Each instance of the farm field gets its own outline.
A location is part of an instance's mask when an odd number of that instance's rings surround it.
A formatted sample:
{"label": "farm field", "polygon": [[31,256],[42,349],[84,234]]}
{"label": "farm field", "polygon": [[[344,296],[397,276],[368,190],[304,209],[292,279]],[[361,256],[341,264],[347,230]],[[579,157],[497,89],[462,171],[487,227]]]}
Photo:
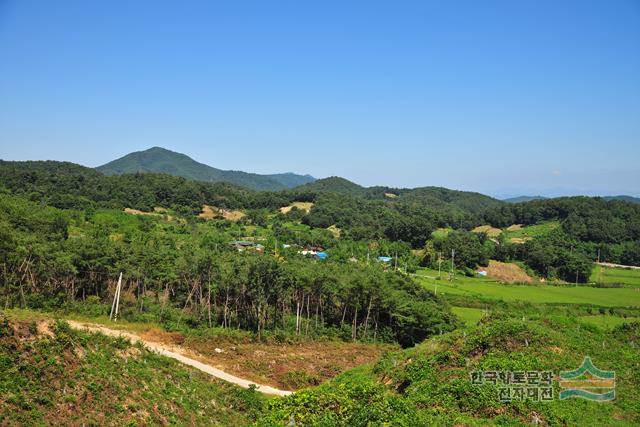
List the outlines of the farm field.
{"label": "farm field", "polygon": [[640,307],[640,288],[625,287],[621,288],[596,288],[583,286],[517,285],[509,285],[500,283],[490,279],[461,277],[457,276],[452,283],[445,280],[446,275],[443,273],[443,280],[436,280],[424,277],[426,275],[437,278],[438,271],[423,269],[418,272],[423,277],[417,276],[418,280],[430,289],[436,291],[438,295],[454,294],[487,299],[510,301],[524,301],[534,303],[590,304],[598,306],[615,307]]}
{"label": "farm field", "polygon": [[452,312],[462,319],[466,326],[475,326],[480,319],[485,316],[485,310],[476,308],[460,307],[452,307]]}
{"label": "farm field", "polygon": [[608,267],[597,265],[595,265],[592,274],[590,278],[590,282],[599,283],[619,283],[636,287],[640,287],[640,270],[620,268]]}
{"label": "farm field", "polygon": [[509,238],[534,238],[543,236],[549,233],[560,226],[559,222],[555,221],[547,221],[532,225],[521,227],[523,226],[513,225],[505,229],[506,235]]}
{"label": "farm field", "polygon": [[606,330],[610,330],[619,325],[626,323],[636,322],[640,321],[640,318],[634,317],[629,317],[625,318],[621,317],[606,315],[591,315],[589,316],[581,316],[580,319],[581,320],[599,327]]}

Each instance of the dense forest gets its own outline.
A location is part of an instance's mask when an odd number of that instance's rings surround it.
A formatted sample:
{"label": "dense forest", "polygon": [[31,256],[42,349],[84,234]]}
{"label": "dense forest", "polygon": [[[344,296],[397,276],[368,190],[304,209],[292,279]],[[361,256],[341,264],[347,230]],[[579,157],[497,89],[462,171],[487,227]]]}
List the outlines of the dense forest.
{"label": "dense forest", "polygon": [[[179,230],[192,228],[204,204],[229,209],[241,209],[246,215],[241,221],[245,225],[269,229],[268,237],[303,245],[322,245],[332,247],[344,263],[357,252],[364,257],[370,242],[395,242],[395,247],[380,255],[397,255],[403,265],[435,265],[438,253],[456,252],[456,266],[471,275],[477,266],[486,265],[489,259],[524,262],[539,276],[571,282],[584,282],[588,280],[593,263],[599,256],[602,261],[640,265],[640,205],[622,201],[583,197],[536,200],[524,203],[508,204],[479,194],[429,187],[414,189],[395,189],[387,187],[366,188],[337,177],[320,180],[286,191],[255,191],[225,183],[205,183],[165,174],[141,173],[106,176],[96,170],[65,162],[0,162],[0,191],[5,192],[5,206],[29,203],[46,213],[48,207],[58,209],[51,216],[62,239],[75,228],[84,229],[96,214],[109,209],[121,210],[127,207],[149,213],[159,206],[173,213],[179,220],[168,228]],[[515,243],[502,236],[495,238],[469,231],[485,223],[502,229],[512,224],[532,225],[556,220],[560,227],[536,239]],[[27,227],[29,215],[24,212],[13,214],[9,208],[3,215],[3,230],[10,236],[21,223]],[[151,230],[158,225],[149,217],[141,219],[141,239],[158,245],[168,238],[162,233],[155,237]],[[103,229],[82,231],[81,236],[94,235],[93,243],[116,238],[106,225]],[[224,221],[219,221],[218,248],[231,238],[240,238],[243,234],[229,235]],[[312,203],[310,211],[293,208],[287,213],[279,213],[278,209],[296,202]],[[19,264],[12,273],[23,281],[29,276]],[[434,237],[437,229],[455,230],[444,236]],[[410,249],[422,251],[421,261],[411,256]],[[127,239],[125,249],[133,250],[136,240]],[[53,234],[31,231],[41,239]],[[273,322],[279,314],[259,314],[266,317]],[[7,248],[16,240],[11,237],[2,243]],[[339,237],[327,230],[331,227],[338,231]],[[170,244],[165,250],[171,257],[172,248]],[[69,239],[75,244],[83,239]],[[121,254],[123,260],[132,254]],[[315,302],[320,310],[320,298]],[[345,323],[340,314],[340,326]]]}
{"label": "dense forest", "polygon": [[104,303],[112,298],[118,272],[125,272],[123,307],[132,315],[149,316],[170,326],[184,321],[195,327],[218,326],[255,331],[259,335],[266,330],[302,335],[331,335],[352,340],[390,341],[410,346],[428,336],[455,328],[455,318],[441,300],[403,275],[386,273],[379,265],[345,264],[338,260],[321,262],[302,257],[293,250],[281,249],[275,257],[247,251],[240,253],[228,244],[235,234],[225,229],[223,220],[216,225],[195,220],[187,221],[167,216],[137,216],[107,209],[65,210],[49,207],[14,196],[2,195],[0,199],[0,259],[4,284],[2,305],[40,307],[63,306],[78,300],[91,303]]}

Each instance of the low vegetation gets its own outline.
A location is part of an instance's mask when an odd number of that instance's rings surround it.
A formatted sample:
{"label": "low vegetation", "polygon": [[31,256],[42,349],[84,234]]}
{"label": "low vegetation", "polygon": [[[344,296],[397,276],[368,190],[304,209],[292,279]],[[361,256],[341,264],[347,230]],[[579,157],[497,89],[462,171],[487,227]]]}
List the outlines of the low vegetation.
{"label": "low vegetation", "polygon": [[0,322],[0,425],[168,425],[246,425],[250,424],[263,408],[264,398],[255,390],[244,390],[214,379],[124,340],[72,330],[66,323],[40,319],[12,319],[2,315]]}
{"label": "low vegetation", "polygon": [[[640,422],[640,379],[635,372],[639,359],[637,348],[640,330],[640,324],[634,323],[616,328],[610,333],[566,317],[540,317],[523,321],[503,314],[496,314],[472,329],[435,337],[412,349],[389,353],[375,365],[349,372],[319,387],[269,402],[267,414],[260,418],[256,425],[282,425],[292,419],[305,426],[388,424],[403,426],[428,425],[527,425],[532,423],[542,425],[635,425]],[[584,355],[590,355],[595,364],[602,369],[615,371],[617,399],[609,404],[576,399],[560,400],[558,383],[553,384],[553,401],[528,399],[503,402],[499,399],[499,385],[488,384],[474,385],[471,381],[472,371],[551,371],[556,378],[560,371],[574,369],[581,365]]]}

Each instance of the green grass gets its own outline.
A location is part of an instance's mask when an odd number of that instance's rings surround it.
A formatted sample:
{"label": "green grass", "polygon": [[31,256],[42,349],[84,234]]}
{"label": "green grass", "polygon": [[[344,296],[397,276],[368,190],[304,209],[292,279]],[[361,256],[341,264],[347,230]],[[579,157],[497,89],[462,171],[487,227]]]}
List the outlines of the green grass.
{"label": "green grass", "polygon": [[452,307],[452,312],[458,316],[467,326],[475,326],[481,318],[485,315],[486,311],[482,309],[475,308],[461,307]]}
{"label": "green grass", "polygon": [[628,317],[628,318],[612,316],[608,315],[592,315],[588,316],[581,316],[580,320],[599,327],[606,330],[612,329],[617,326],[626,323],[630,323],[636,321],[640,321],[640,318]]}
{"label": "green grass", "polygon": [[[531,303],[586,304],[608,307],[640,307],[640,290],[628,287],[620,288],[597,288],[584,286],[518,285],[512,285],[502,284],[488,278],[472,278],[458,275],[452,283],[444,279],[448,276],[443,273],[443,280],[436,280],[419,276],[415,278],[439,295],[461,295],[469,297],[477,297],[478,299],[501,300],[508,302],[517,301],[523,301]],[[417,274],[435,277],[439,275],[437,271],[422,268]]]}
{"label": "green grass", "polygon": [[446,237],[452,230],[451,228],[439,228],[432,232],[432,237],[435,239],[442,239]]}
{"label": "green grass", "polygon": [[548,222],[544,222],[537,224],[524,227],[519,230],[510,231],[504,230],[507,238],[523,238],[527,237],[534,238],[540,237],[548,234],[552,231],[560,226],[559,222],[555,221],[550,221]]}
{"label": "green grass", "polygon": [[601,283],[619,283],[632,286],[640,287],[640,270],[636,269],[614,268],[595,265],[592,274],[590,278],[590,282]]}

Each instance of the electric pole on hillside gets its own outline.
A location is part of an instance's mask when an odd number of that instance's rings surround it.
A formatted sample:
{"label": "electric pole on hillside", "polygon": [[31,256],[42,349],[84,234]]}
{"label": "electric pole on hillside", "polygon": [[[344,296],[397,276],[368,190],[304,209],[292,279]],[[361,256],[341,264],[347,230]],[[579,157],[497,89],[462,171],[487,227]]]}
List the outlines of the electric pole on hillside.
{"label": "electric pole on hillside", "polygon": [[441,281],[441,268],[442,256],[441,252],[438,252],[438,270],[439,276],[438,276]]}
{"label": "electric pole on hillside", "polygon": [[455,251],[456,250],[452,249],[451,254],[451,268],[450,277],[450,281],[453,281],[455,273],[454,266],[455,255]]}
{"label": "electric pole on hillside", "polygon": [[120,272],[120,273],[115,293],[109,318],[111,320],[117,321],[118,310],[119,308],[119,303],[121,288],[122,276],[122,272]]}
{"label": "electric pole on hillside", "polygon": [[600,264],[600,254],[601,256],[600,248],[598,248],[597,263],[599,271],[598,282],[601,283],[602,283],[602,276],[603,268]]}

